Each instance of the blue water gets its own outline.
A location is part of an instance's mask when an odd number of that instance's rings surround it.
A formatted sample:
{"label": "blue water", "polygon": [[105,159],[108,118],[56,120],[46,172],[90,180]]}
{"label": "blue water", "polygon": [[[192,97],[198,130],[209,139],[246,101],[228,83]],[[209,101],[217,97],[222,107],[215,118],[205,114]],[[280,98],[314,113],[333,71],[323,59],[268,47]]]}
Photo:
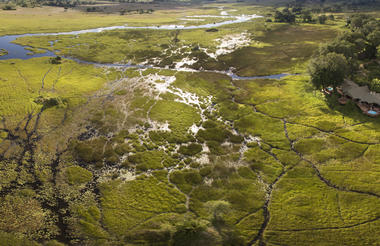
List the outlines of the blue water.
{"label": "blue water", "polygon": [[370,110],[368,111],[367,112],[367,113],[373,115],[377,115],[378,113],[376,111]]}
{"label": "blue water", "polygon": [[297,75],[299,74],[294,74],[284,73],[272,75],[260,76],[245,77],[236,75],[237,74],[229,73],[228,74],[232,79],[237,80],[246,80],[263,79],[283,79],[281,78],[288,76]]}
{"label": "blue water", "polygon": [[[75,31],[66,32],[48,33],[27,34],[15,35],[9,35],[0,37],[0,49],[2,48],[8,51],[8,55],[0,56],[0,60],[17,59],[28,59],[38,57],[48,57],[55,56],[54,52],[48,51],[46,53],[29,55],[30,51],[26,50],[24,46],[12,43],[12,42],[18,38],[24,37],[39,36],[47,36],[70,35],[78,35],[88,33],[96,33],[110,30],[123,29],[140,29],[163,30],[188,30],[193,29],[212,28],[219,27],[224,25],[240,23],[246,22],[255,18],[259,18],[262,16],[254,15],[243,15],[239,16],[228,16],[236,19],[221,22],[217,23],[213,23],[200,25],[185,26],[179,25],[172,25],[150,26],[142,26],[138,27],[128,26],[117,26],[105,27]],[[49,43],[54,45],[54,40]]]}
{"label": "blue water", "polygon": [[[117,26],[105,27],[75,31],[66,32],[48,33],[25,34],[15,35],[8,35],[0,37],[0,49],[4,49],[8,51],[7,55],[0,56],[0,60],[19,59],[27,59],[39,57],[52,57],[56,56],[55,52],[47,50],[45,53],[35,54],[29,54],[32,53],[24,48],[29,47],[11,43],[15,40],[22,37],[45,36],[74,35],[78,35],[88,33],[95,33],[112,30],[121,29],[140,29],[163,30],[183,30],[198,29],[219,27],[224,25],[240,23],[246,22],[255,18],[259,18],[262,16],[254,15],[243,15],[239,16],[226,16],[229,18],[236,18],[234,19],[221,22],[208,24],[187,26],[175,25],[147,26],[134,27],[132,26]],[[221,73],[226,74],[235,80],[271,79],[280,79],[286,76],[295,75],[286,73],[263,76],[241,77],[231,72],[215,71]],[[64,58],[71,59],[77,62],[110,67],[140,68],[154,68],[153,66],[145,65],[117,64],[101,64],[93,62],[89,62],[69,57]],[[57,40],[57,39],[49,42],[52,47]]]}
{"label": "blue water", "polygon": [[[0,60],[17,59],[27,59],[37,57],[48,57],[55,56],[54,52],[48,51],[44,53],[38,54],[28,55],[31,51],[24,49],[29,46],[23,46],[12,43],[11,42],[20,37],[24,35],[6,35],[8,36],[4,36],[0,37],[0,49],[4,49],[8,51],[7,55],[0,56]],[[31,34],[30,36],[37,36],[32,34]]]}

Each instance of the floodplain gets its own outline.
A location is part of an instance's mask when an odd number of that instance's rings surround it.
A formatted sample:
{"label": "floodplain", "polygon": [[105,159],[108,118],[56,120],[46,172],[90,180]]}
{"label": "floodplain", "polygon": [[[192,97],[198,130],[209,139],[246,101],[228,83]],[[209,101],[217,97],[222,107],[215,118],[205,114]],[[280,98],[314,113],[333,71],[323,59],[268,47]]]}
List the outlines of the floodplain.
{"label": "floodplain", "polygon": [[[174,30],[120,29],[74,35],[23,36],[12,42],[27,47],[32,54],[30,59],[0,59],[0,245],[299,245],[378,245],[380,238],[380,120],[363,115],[353,102],[341,105],[312,86],[306,66],[321,44],[331,41],[344,30],[344,12],[325,24],[285,23],[267,22],[273,8],[245,3],[224,3],[156,10],[152,13],[123,15],[85,12],[79,10],[50,7],[17,10],[13,12],[0,11],[0,35],[64,32],[111,26],[152,26],[175,25]],[[263,17],[213,28],[180,29],[184,26],[223,22],[241,15],[257,15]],[[244,77],[290,74],[280,79],[236,79],[231,74]],[[46,50],[56,53],[53,57],[32,57]],[[25,21],[32,16],[34,21]]]}

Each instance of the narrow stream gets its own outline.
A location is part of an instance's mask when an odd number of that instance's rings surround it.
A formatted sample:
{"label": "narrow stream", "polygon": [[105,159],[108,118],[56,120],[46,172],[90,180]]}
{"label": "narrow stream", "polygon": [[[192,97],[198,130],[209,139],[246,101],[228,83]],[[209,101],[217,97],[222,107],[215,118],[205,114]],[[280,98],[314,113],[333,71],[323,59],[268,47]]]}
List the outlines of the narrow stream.
{"label": "narrow stream", "polygon": [[24,49],[28,46],[24,46],[12,43],[15,40],[22,37],[45,36],[73,35],[78,35],[88,33],[97,33],[105,31],[121,29],[139,29],[162,30],[188,30],[195,29],[212,28],[219,27],[224,25],[240,23],[246,22],[253,19],[262,17],[263,16],[253,15],[227,16],[226,15],[216,16],[222,18],[235,18],[232,20],[228,20],[216,23],[205,24],[201,25],[192,25],[188,26],[180,25],[169,25],[147,26],[126,26],[128,25],[118,26],[103,27],[97,28],[66,32],[48,33],[24,34],[16,35],[8,35],[0,37],[0,49],[4,49],[8,51],[7,55],[0,56],[0,60],[17,59],[28,59],[36,57],[50,57],[55,55],[54,52],[48,51],[45,53],[39,54],[35,54],[29,55],[30,51]]}
{"label": "narrow stream", "polygon": [[[260,18],[263,16],[255,15],[244,15],[236,16],[226,15],[226,11],[223,11],[220,16],[213,16],[211,17],[230,18],[235,18],[232,20],[228,20],[216,23],[212,23],[200,25],[192,25],[188,26],[180,25],[169,25],[147,26],[116,26],[104,27],[74,31],[65,32],[49,33],[22,34],[16,35],[8,35],[0,37],[0,49],[4,49],[9,53],[0,57],[0,60],[19,59],[27,59],[41,57],[52,57],[56,56],[55,52],[43,49],[44,53],[33,53],[25,48],[29,48],[30,47],[13,43],[16,39],[24,37],[45,36],[74,35],[78,35],[88,33],[97,33],[105,31],[125,29],[139,29],[162,30],[188,30],[195,29],[214,28],[226,25],[246,22],[256,18]],[[235,74],[231,71],[211,71],[228,75],[235,80],[267,79],[279,79],[293,74],[286,73],[264,76],[241,77]],[[64,58],[73,60],[80,63],[92,64],[97,66],[112,67],[139,68],[139,69],[152,68],[157,68],[149,65],[114,64],[104,64],[85,61],[70,57],[64,57]],[[201,18],[199,17],[206,18],[211,16],[205,16],[190,16],[188,17]],[[54,41],[49,42],[53,45]]]}

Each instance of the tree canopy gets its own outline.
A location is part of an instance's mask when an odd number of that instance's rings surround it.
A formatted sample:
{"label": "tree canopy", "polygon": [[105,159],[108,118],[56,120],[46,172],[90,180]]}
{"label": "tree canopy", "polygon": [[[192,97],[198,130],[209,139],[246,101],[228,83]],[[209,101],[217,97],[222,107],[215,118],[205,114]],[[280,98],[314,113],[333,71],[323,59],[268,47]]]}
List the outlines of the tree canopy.
{"label": "tree canopy", "polygon": [[347,75],[348,70],[348,66],[347,61],[344,55],[331,52],[312,59],[308,66],[308,70],[311,76],[311,81],[316,88],[321,89],[326,87],[331,86],[335,87],[340,85],[343,83],[344,79]]}

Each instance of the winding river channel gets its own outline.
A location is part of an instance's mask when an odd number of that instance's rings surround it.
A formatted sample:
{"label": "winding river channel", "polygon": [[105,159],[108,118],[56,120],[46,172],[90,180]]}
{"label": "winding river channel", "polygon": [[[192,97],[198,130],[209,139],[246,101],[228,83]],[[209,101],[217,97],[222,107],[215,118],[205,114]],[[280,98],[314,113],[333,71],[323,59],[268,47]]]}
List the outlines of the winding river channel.
{"label": "winding river channel", "polygon": [[[203,29],[207,29],[219,27],[225,25],[241,23],[249,21],[256,18],[260,18],[263,16],[255,15],[242,15],[236,16],[226,15],[226,11],[222,11],[223,14],[219,16],[210,16],[206,15],[192,16],[188,16],[195,18],[209,18],[207,17],[229,18],[230,19],[221,22],[199,25],[191,25],[187,26],[181,25],[171,25],[149,26],[127,26],[129,25],[104,27],[74,31],[65,32],[47,33],[22,34],[16,35],[8,35],[0,37],[0,49],[5,49],[8,53],[0,57],[0,60],[19,59],[27,59],[39,57],[54,57],[55,53],[52,51],[46,50],[42,53],[31,53],[28,46],[25,46],[13,43],[16,39],[24,37],[45,36],[75,35],[79,35],[87,33],[97,33],[105,31],[127,29],[139,29],[162,30],[180,30]],[[225,74],[236,80],[263,79],[280,79],[291,74],[286,73],[264,76],[242,77],[235,74],[231,71],[212,71]],[[84,63],[108,67],[123,67],[138,68],[142,69],[147,68],[154,68],[153,66],[145,65],[117,64],[105,64],[83,61],[85,60],[80,60],[69,57],[65,57],[66,59],[70,59],[80,63]]]}

